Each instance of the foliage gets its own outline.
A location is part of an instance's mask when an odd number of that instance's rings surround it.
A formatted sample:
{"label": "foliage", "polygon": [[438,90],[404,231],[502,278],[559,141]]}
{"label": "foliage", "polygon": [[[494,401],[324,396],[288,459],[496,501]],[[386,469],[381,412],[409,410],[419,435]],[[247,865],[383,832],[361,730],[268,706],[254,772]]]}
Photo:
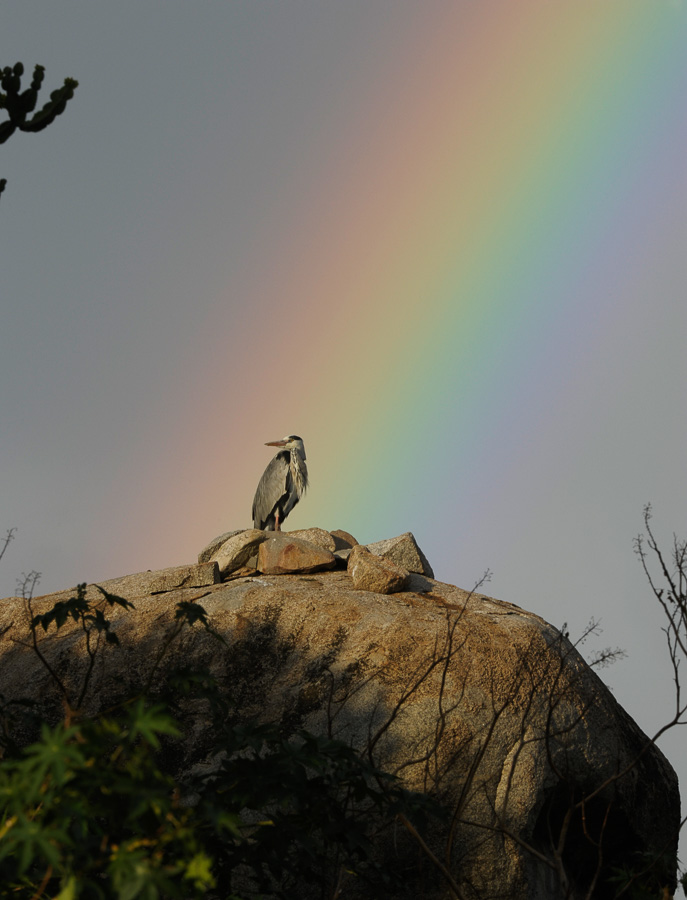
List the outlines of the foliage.
{"label": "foliage", "polygon": [[[86,583],[78,584],[76,595],[65,601],[58,601],[47,613],[31,616],[30,629],[34,650],[60,690],[64,701],[69,708],[79,709],[83,703],[89,686],[98,651],[103,637],[107,644],[118,646],[119,640],[104,612],[106,606],[119,606],[125,609],[134,609],[133,605],[130,601],[112,594],[97,586],[104,598],[100,602],[94,603],[86,599]],[[66,685],[48,662],[40,649],[37,634],[39,625],[46,633],[53,622],[58,631],[70,618],[79,625],[85,636],[86,652],[88,659],[88,665],[75,701]],[[32,600],[28,596],[27,601],[30,609]]]}
{"label": "foliage", "polygon": [[[345,743],[301,731],[287,739],[274,725],[226,728],[220,740],[219,768],[194,778],[188,786],[199,794],[198,811],[204,846],[215,861],[214,871],[221,894],[234,889],[234,874],[238,867],[250,871],[250,878],[243,877],[246,889],[290,899],[309,886],[317,889],[317,896],[337,897],[344,879],[352,877],[370,884],[380,896],[401,887],[399,870],[386,866],[373,853],[378,832],[398,815],[415,815],[424,820],[428,811],[436,811],[426,798],[415,797],[399,788],[395,778],[376,769]],[[242,840],[227,844],[224,823],[228,809],[242,810]],[[234,816],[228,825],[237,825]]]}
{"label": "foliage", "polygon": [[[678,861],[673,853],[660,855],[645,852],[636,854],[633,863],[616,869],[608,881],[614,886],[615,897],[630,900],[655,900],[666,896],[666,890],[658,873],[662,871],[676,871],[678,867]],[[685,875],[680,882],[685,890]]]}
{"label": "foliage", "polygon": [[[7,111],[9,118],[0,124],[0,144],[4,143],[17,130],[25,132],[39,132],[52,123],[56,117],[64,112],[68,102],[74,95],[78,82],[71,78],[66,78],[62,86],[51,93],[50,98],[39,111],[34,113],[45,73],[44,66],[35,65],[32,81],[27,89],[21,92],[21,79],[24,73],[24,65],[18,61],[13,67],[5,67],[0,70],[0,108]],[[0,179],[0,193],[5,189],[6,179]]]}
{"label": "foliage", "polygon": [[[88,719],[81,711],[97,652],[120,643],[103,611],[108,605],[131,609],[131,602],[103,591],[101,600],[88,599],[86,585],[79,585],[74,595],[41,615],[30,613],[31,644],[61,692],[66,716],[55,728],[43,723],[39,740],[21,751],[6,742],[7,757],[0,764],[0,897],[26,898],[57,897],[61,900],[116,898],[123,900],[202,896],[241,897],[265,894],[286,898],[310,884],[325,896],[336,896],[345,877],[366,880],[383,894],[399,882],[400,875],[379,863],[373,854],[375,830],[399,814],[425,817],[430,805],[402,791],[394,778],[381,772],[346,744],[300,731],[288,736],[273,725],[231,724],[231,703],[208,672],[180,671],[171,676],[156,703],[148,696],[130,697],[116,709]],[[174,778],[167,763],[184,739],[177,721],[182,704],[190,700],[206,702],[215,741],[208,770],[190,776],[182,783]],[[72,693],[41,651],[39,633],[71,622],[83,632],[89,661],[80,685]],[[213,633],[201,605],[187,601],[178,604],[170,634],[177,638],[183,628],[200,624]]]}
{"label": "foliage", "polygon": [[208,863],[190,825],[191,812],[180,808],[172,780],[161,772],[154,759],[160,736],[178,734],[173,722],[160,707],[148,706],[141,699],[114,716],[105,716],[68,725],[62,723],[52,729],[44,724],[40,740],[25,750],[18,758],[5,760],[0,769],[0,803],[3,811],[0,832],[0,880],[2,896],[25,897],[60,894],[63,898],[180,896],[200,891],[213,883]]}

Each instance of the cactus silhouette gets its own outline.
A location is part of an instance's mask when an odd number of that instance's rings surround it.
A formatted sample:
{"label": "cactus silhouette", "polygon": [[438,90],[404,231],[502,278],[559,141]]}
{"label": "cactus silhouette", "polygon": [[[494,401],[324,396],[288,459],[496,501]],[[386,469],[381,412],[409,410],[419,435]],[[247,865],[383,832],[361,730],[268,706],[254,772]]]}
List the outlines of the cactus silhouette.
{"label": "cactus silhouette", "polygon": [[[45,75],[45,68],[39,64],[35,66],[32,81],[30,87],[21,92],[21,79],[24,73],[24,65],[19,61],[14,66],[0,69],[0,108],[7,111],[10,118],[0,124],[0,144],[4,143],[16,130],[28,132],[37,132],[42,130],[54,121],[57,116],[64,112],[68,101],[73,97],[78,82],[70,78],[65,79],[63,86],[52,92],[49,100],[39,111],[34,113],[40,89]],[[0,193],[5,189],[6,179],[0,179]]]}

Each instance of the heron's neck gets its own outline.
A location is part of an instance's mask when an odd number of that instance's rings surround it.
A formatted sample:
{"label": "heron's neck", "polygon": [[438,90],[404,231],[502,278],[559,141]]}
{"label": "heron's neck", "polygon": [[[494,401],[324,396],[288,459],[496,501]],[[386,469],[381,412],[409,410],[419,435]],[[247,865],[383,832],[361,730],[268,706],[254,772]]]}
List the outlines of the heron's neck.
{"label": "heron's neck", "polygon": [[297,451],[290,452],[290,466],[291,474],[298,496],[304,492],[308,485],[308,477],[306,463]]}

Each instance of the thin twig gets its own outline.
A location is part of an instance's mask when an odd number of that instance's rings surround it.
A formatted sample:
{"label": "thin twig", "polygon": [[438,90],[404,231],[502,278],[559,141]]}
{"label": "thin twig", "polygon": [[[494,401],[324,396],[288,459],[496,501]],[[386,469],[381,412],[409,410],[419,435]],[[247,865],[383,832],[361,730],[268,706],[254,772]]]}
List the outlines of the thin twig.
{"label": "thin twig", "polygon": [[441,873],[445,879],[452,895],[459,900],[465,900],[463,893],[446,866],[439,860],[404,814],[400,813],[398,815],[399,820],[418,844],[426,856]]}

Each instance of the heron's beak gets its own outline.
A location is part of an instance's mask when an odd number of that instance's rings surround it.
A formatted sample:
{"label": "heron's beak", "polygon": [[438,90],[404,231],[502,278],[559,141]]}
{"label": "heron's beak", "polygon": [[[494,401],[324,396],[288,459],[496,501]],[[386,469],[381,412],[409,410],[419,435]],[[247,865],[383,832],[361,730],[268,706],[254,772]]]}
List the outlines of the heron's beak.
{"label": "heron's beak", "polygon": [[271,442],[266,442],[265,446],[285,447],[288,442],[288,441],[282,439],[282,440],[275,441]]}

